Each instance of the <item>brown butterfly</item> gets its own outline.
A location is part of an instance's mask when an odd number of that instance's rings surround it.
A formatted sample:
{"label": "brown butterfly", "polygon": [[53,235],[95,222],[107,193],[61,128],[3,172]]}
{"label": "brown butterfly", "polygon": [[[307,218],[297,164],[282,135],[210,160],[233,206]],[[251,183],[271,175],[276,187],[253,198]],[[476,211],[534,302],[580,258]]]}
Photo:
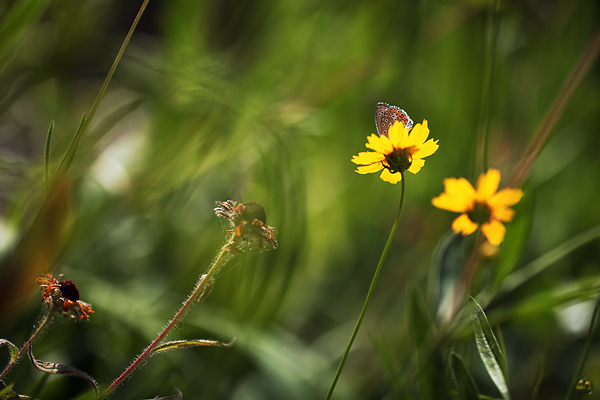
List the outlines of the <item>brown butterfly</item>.
{"label": "brown butterfly", "polygon": [[405,111],[395,106],[394,106],[381,102],[377,104],[376,111],[376,125],[379,136],[384,136],[389,137],[388,134],[389,129],[396,121],[400,121],[406,129],[411,129],[413,126],[413,122]]}

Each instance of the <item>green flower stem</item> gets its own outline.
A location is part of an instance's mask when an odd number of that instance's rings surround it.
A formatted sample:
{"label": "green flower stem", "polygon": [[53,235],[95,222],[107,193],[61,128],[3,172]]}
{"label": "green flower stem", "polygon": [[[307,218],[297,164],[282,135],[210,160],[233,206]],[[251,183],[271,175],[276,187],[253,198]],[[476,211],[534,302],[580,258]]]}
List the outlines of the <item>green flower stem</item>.
{"label": "green flower stem", "polygon": [[600,294],[599,292],[593,312],[585,344],[572,379],[571,383],[567,392],[565,396],[565,400],[570,400],[571,396],[576,386],[577,382],[580,378],[581,373],[585,365],[590,348],[593,336],[593,332],[600,307]]}
{"label": "green flower stem", "polygon": [[26,350],[48,325],[51,322],[52,318],[58,310],[60,306],[56,305],[52,307],[47,315],[32,335],[19,351],[15,359],[10,362],[2,372],[0,375],[0,381],[4,378],[25,352]]}
{"label": "green flower stem", "polygon": [[98,400],[105,399],[116,390],[119,385],[138,367],[143,363],[145,359],[152,355],[155,349],[185,314],[194,302],[203,292],[214,276],[226,262],[234,255],[225,249],[230,243],[224,246],[207,273],[201,277],[195,289],[172,319],[158,336],[118,378],[96,399]]}
{"label": "green flower stem", "polygon": [[395,234],[403,209],[405,194],[405,181],[403,172],[401,172],[402,178],[401,180],[402,184],[400,203],[398,213],[381,256],[375,272],[366,298],[361,312],[339,365],[336,373],[326,397],[326,400],[330,399],[335,389],[338,380],[340,376],[347,358],[350,350],[357,335],[365,315],[382,267]]}

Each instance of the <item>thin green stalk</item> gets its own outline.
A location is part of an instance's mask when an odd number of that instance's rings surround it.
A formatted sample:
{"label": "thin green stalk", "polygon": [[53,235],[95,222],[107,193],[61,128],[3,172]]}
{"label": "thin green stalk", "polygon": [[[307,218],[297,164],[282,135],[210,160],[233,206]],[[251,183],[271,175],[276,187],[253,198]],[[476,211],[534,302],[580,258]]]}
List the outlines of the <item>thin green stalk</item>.
{"label": "thin green stalk", "polygon": [[55,306],[50,309],[48,314],[28,340],[22,347],[14,360],[12,360],[0,374],[0,381],[4,378],[16,363],[26,350],[48,325],[51,322],[52,318],[58,310],[59,306]]}
{"label": "thin green stalk", "polygon": [[484,72],[481,95],[481,106],[479,115],[478,130],[476,139],[474,177],[478,176],[482,172],[487,170],[487,154],[490,114],[490,102],[497,41],[499,29],[499,20],[500,0],[490,3],[488,27],[486,38],[486,52],[484,62]]}
{"label": "thin green stalk", "polygon": [[361,312],[344,353],[337,370],[329,390],[325,399],[329,400],[334,392],[337,382],[340,376],[347,358],[350,350],[357,335],[365,315],[383,264],[385,260],[397,228],[403,209],[405,194],[405,181],[403,172],[401,172],[402,178],[401,180],[402,184],[400,203],[398,213],[381,256],[375,272],[366,298]]}
{"label": "thin green stalk", "polygon": [[76,133],[68,149],[57,170],[56,175],[57,178],[68,169],[77,149],[79,142],[89,126],[97,110],[107,88],[121,59],[142,15],[149,1],[150,0],[144,0],[116,57],[107,75],[95,101],[92,106],[87,118],[83,117],[82,123]]}
{"label": "thin green stalk", "polygon": [[152,355],[155,349],[162,341],[172,329],[182,318],[196,299],[200,296],[214,276],[220,269],[232,254],[226,250],[228,244],[223,248],[206,274],[201,277],[195,289],[172,319],[163,330],[125,371],[117,378],[113,382],[96,400],[101,400],[106,398],[114,392],[122,382],[150,356]]}
{"label": "thin green stalk", "polygon": [[578,380],[585,365],[589,352],[593,334],[594,327],[600,306],[600,292],[599,292],[593,312],[585,344],[583,349],[577,366],[575,371],[570,385],[568,391],[565,396],[565,400],[569,400],[574,390]]}

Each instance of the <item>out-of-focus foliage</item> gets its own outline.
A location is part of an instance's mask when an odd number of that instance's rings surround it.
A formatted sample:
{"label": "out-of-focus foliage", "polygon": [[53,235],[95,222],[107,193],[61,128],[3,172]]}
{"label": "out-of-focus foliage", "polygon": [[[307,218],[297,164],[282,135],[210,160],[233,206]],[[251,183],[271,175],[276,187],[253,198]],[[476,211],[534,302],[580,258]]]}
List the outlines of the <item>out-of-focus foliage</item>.
{"label": "out-of-focus foliage", "polygon": [[[0,3],[0,287],[0,336],[20,346],[29,338],[42,308],[35,280],[46,268],[76,282],[83,300],[92,304],[95,312],[85,324],[59,319],[35,345],[36,357],[80,368],[105,386],[121,373],[172,317],[223,243],[224,229],[212,213],[215,200],[257,201],[265,207],[269,225],[277,226],[279,248],[243,258],[219,277],[209,297],[192,308],[168,340],[207,339],[237,343],[231,348],[193,348],[156,355],[117,391],[114,399],[138,399],[173,395],[173,386],[192,399],[304,399],[324,397],[357,317],[398,206],[400,187],[355,173],[350,157],[363,149],[365,138],[374,132],[375,105],[379,100],[403,107],[416,123],[426,119],[440,147],[417,176],[408,173],[405,211],[370,306],[333,398],[343,399],[426,398],[428,382],[445,379],[436,389],[454,387],[450,364],[458,381],[487,395],[500,397],[478,355],[468,320],[464,332],[452,338],[452,360],[435,351],[423,358],[414,329],[425,333],[437,316],[423,294],[430,289],[433,250],[455,216],[431,206],[431,198],[442,193],[444,177],[474,177],[475,140],[480,118],[491,4],[484,1],[242,1],[151,0],[69,171],[45,204],[44,147],[50,120],[55,122],[50,152],[51,175],[67,149],[83,114],[89,111],[141,2],[125,1],[17,0]],[[600,21],[600,5],[593,1],[533,1],[501,1],[490,94],[488,165],[500,169],[506,181]],[[599,66],[595,64],[573,97],[524,187],[525,194],[499,254],[480,271],[480,281],[494,282],[499,290],[506,276],[600,223],[599,157],[600,97]],[[491,324],[502,324],[510,391],[514,398],[528,397],[535,385],[540,356],[546,357],[538,398],[562,398],[568,387],[587,333],[593,297],[600,286],[600,248],[597,238],[564,254],[531,280],[483,305]],[[42,399],[75,398],[91,388],[73,377],[45,376],[22,360],[4,381],[15,391]],[[592,381],[600,381],[600,342],[593,340],[584,374]]]}

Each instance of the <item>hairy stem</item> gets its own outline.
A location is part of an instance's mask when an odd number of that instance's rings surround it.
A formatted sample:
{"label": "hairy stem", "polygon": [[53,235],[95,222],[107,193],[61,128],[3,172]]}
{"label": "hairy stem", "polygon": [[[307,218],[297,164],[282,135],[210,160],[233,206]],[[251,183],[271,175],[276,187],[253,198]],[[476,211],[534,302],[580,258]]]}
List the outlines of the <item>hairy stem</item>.
{"label": "hairy stem", "polygon": [[223,248],[206,274],[202,276],[197,284],[195,289],[172,319],[163,330],[125,371],[96,399],[101,400],[106,398],[116,390],[118,386],[154,352],[154,350],[162,341],[172,329],[182,318],[194,302],[202,293],[215,275],[229,258],[233,255],[225,249],[229,243],[223,247]]}
{"label": "hairy stem", "polygon": [[2,380],[8,373],[17,362],[27,349],[32,344],[34,340],[38,338],[41,333],[48,325],[51,321],[53,317],[58,310],[60,306],[56,305],[51,308],[49,312],[28,340],[22,347],[19,351],[15,359],[10,362],[6,367],[0,374],[0,380]]}

